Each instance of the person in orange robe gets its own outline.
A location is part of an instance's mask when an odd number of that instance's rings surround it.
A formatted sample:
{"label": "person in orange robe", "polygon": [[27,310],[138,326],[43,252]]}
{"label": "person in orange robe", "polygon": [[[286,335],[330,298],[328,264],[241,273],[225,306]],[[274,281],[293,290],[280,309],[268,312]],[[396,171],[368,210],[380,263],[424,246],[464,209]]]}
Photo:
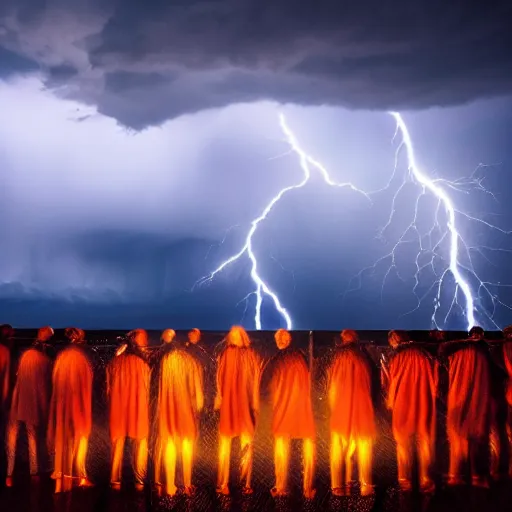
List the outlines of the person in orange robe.
{"label": "person in orange robe", "polygon": [[373,444],[376,437],[376,431],[372,398],[372,379],[370,363],[368,357],[358,344],[359,339],[357,333],[352,330],[343,330],[340,337],[341,345],[338,345],[332,361],[328,369],[328,396],[330,412],[331,447],[331,488],[334,495],[341,496],[345,494],[347,489],[343,489],[341,475],[343,463],[345,471],[345,488],[352,480],[352,460],[357,449],[357,455],[359,470],[359,477],[362,495],[367,495],[373,493],[372,482],[372,456]]}
{"label": "person in orange robe", "polygon": [[201,339],[201,332],[198,328],[194,328],[188,332],[187,336],[188,340],[186,344],[187,347],[193,346],[197,346]]}
{"label": "person in orange robe", "polygon": [[20,426],[24,424],[26,429],[28,440],[30,471],[31,476],[36,476],[39,471],[38,455],[43,436],[48,424],[48,413],[51,391],[52,360],[49,356],[49,346],[47,342],[53,337],[54,331],[50,326],[39,329],[37,337],[31,348],[25,351],[20,358],[18,367],[17,378],[13,393],[9,423],[7,430],[7,452],[8,464],[6,482],[7,487],[12,487],[12,477],[14,470],[17,440]]}
{"label": "person in orange robe", "polygon": [[482,469],[478,468],[478,460],[477,456],[479,449],[488,444],[491,419],[491,405],[492,397],[489,349],[484,340],[484,330],[479,327],[473,327],[470,331],[468,340],[448,342],[442,345],[440,352],[448,361],[447,432],[450,445],[450,462],[448,485],[457,485],[462,483],[462,465],[467,462],[470,455],[472,481],[473,485],[482,486],[488,485]]}
{"label": "person in orange robe", "polygon": [[[0,424],[3,425],[4,419],[8,409],[8,405],[10,390],[10,377],[11,359],[9,347],[10,341],[14,335],[14,329],[9,325],[5,324],[0,326]],[[4,430],[0,428],[0,432]]]}
{"label": "person in orange robe", "polygon": [[258,355],[250,346],[251,341],[246,331],[241,326],[234,326],[227,335],[226,346],[221,353],[218,360],[217,375],[217,390],[214,406],[216,410],[220,410],[220,424],[219,429],[220,437],[218,483],[217,492],[223,494],[229,494],[229,475],[231,444],[233,438],[240,437],[241,452],[240,475],[244,485],[243,493],[248,494],[252,493],[251,483],[253,456],[253,441],[256,423],[259,410],[259,395],[262,365],[262,361]]}
{"label": "person in orange robe", "polygon": [[275,486],[270,493],[275,497],[283,496],[288,493],[287,485],[290,450],[290,440],[299,439],[303,441],[303,462],[304,466],[303,489],[304,496],[309,499],[314,497],[313,481],[315,458],[315,428],[311,400],[311,384],[308,366],[304,357],[301,352],[290,348],[292,339],[290,333],[282,328],[275,333],[275,339],[279,352],[270,362],[271,381],[270,386],[273,407],[272,430],[274,436]]}
{"label": "person in orange robe", "polygon": [[177,490],[175,483],[177,452],[181,447],[182,459],[183,481],[186,495],[190,495],[193,491],[192,482],[192,471],[195,443],[198,433],[198,415],[202,410],[204,401],[202,369],[198,361],[183,348],[169,342],[169,349],[161,359],[157,414],[159,430],[158,436],[162,447],[166,481],[166,491],[168,495],[174,495]]}
{"label": "person in orange robe", "polygon": [[[157,390],[160,386],[161,377],[160,373],[161,369],[161,361],[164,355],[167,353],[171,346],[170,344],[174,341],[176,334],[173,329],[167,329],[162,332],[160,337],[161,345],[150,357],[150,365],[152,369],[152,379],[156,385]],[[155,484],[159,493],[162,485],[163,452],[164,448],[159,435],[158,412],[159,408],[157,399],[156,407],[151,409],[151,413],[155,420],[154,424],[156,432],[154,447],[154,468]],[[150,395],[158,397],[158,393],[153,387]]]}
{"label": "person in orange robe", "polygon": [[427,352],[408,340],[407,333],[400,331],[389,331],[388,340],[393,352],[388,361],[383,361],[382,370],[382,381],[386,396],[386,407],[392,411],[392,430],[397,446],[398,477],[401,488],[408,491],[411,487],[412,463],[413,458],[412,449],[415,440],[418,452],[420,487],[425,492],[431,492],[435,486],[430,475],[430,468],[434,458],[437,384],[437,363]]}
{"label": "person in orange robe", "polygon": [[65,330],[65,335],[71,344],[58,355],[53,370],[53,389],[50,410],[50,418],[48,432],[49,444],[55,448],[55,465],[52,477],[56,480],[55,492],[70,491],[72,486],[73,465],[75,465],[80,487],[89,487],[93,485],[87,477],[86,462],[88,444],[92,423],[92,394],[93,372],[91,362],[81,346],[85,341],[85,334],[83,330],[75,328],[69,328]]}
{"label": "person in orange robe", "polygon": [[503,351],[503,356],[505,368],[507,372],[507,380],[505,388],[505,394],[507,405],[507,415],[506,430],[509,448],[509,476],[512,477],[512,325],[506,327],[503,331],[504,338]]}
{"label": "person in orange robe", "polygon": [[121,486],[123,452],[126,438],[132,439],[134,445],[134,461],[133,465],[137,490],[142,490],[147,474],[148,445],[149,427],[149,404],[150,368],[147,362],[145,353],[148,343],[148,333],[140,328],[128,333],[128,343],[121,347],[107,369],[107,390],[110,406],[110,432],[113,452],[111,478],[111,488],[118,491]]}

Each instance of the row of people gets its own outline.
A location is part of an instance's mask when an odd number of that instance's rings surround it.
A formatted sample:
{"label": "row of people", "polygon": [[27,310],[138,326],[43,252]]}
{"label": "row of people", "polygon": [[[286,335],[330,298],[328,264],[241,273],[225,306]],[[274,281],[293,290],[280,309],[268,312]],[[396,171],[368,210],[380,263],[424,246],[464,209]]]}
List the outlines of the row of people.
{"label": "row of people", "polygon": [[[112,449],[111,487],[119,490],[125,439],[134,440],[133,464],[137,488],[142,488],[146,482],[150,432],[150,393],[151,365],[155,370],[158,385],[156,419],[156,441],[153,448],[155,483],[169,495],[176,494],[175,476],[177,455],[181,452],[185,494],[192,493],[192,469],[199,429],[198,419],[203,408],[205,388],[203,367],[196,349],[201,334],[196,330],[190,332],[187,346],[175,342],[175,332],[169,329],[162,334],[163,347],[149,358],[147,332],[139,329],[130,333],[107,367],[107,393],[109,402]],[[219,461],[217,491],[223,494],[229,493],[229,467],[232,439],[239,437],[241,446],[240,474],[244,493],[250,493],[254,437],[259,411],[261,381],[264,372],[269,374],[273,417],[275,477],[274,496],[286,495],[291,439],[303,439],[303,487],[305,498],[314,497],[315,427],[311,397],[311,371],[302,352],[291,348],[291,334],[282,328],[274,334],[279,353],[266,363],[251,346],[251,339],[243,328],[235,325],[226,337],[225,345],[217,359],[215,409],[219,411]],[[37,474],[37,430],[48,425],[48,440],[54,451],[55,459],[53,476],[56,480],[56,492],[71,489],[73,476],[79,476],[79,486],[90,486],[86,468],[88,441],[92,426],[92,365],[83,347],[85,335],[81,329],[71,328],[65,331],[71,344],[59,353],[53,365],[48,353],[53,329],[41,328],[34,344],[20,358],[10,409],[6,440],[8,457],[7,486],[12,485],[17,435],[21,424],[25,424],[28,437],[31,474]],[[398,476],[401,487],[407,490],[411,485],[413,447],[417,445],[421,488],[426,491],[433,490],[432,469],[436,431],[436,399],[438,387],[439,361],[400,331],[390,331],[388,338],[393,351],[391,356],[381,360],[381,379],[386,405],[392,412],[392,428],[397,447]],[[345,494],[353,476],[353,463],[356,458],[362,495],[372,493],[372,453],[377,434],[372,396],[372,366],[354,330],[343,330],[328,367],[327,391],[330,414],[331,447],[330,452],[332,493],[339,496]],[[472,445],[484,445],[492,435],[494,396],[489,355],[482,328],[473,328],[467,340],[440,344],[439,356],[448,366],[447,433],[450,444],[449,484],[462,483],[462,468]],[[8,350],[0,351],[0,381],[4,403],[8,393]],[[503,353],[506,370],[512,376],[512,343],[505,343]],[[472,482],[476,485],[485,485],[484,472],[472,465]],[[495,436],[491,445],[495,471],[499,450]],[[512,405],[512,387],[509,383],[506,395]],[[506,328],[505,338],[512,341],[512,328]],[[2,327],[3,340],[12,334]]]}

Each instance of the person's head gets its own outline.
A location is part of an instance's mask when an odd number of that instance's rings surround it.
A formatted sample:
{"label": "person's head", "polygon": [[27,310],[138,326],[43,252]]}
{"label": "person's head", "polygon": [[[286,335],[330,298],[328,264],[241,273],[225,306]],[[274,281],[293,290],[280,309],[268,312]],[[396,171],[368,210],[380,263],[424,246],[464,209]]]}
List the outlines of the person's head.
{"label": "person's head", "polygon": [[405,331],[397,330],[391,330],[388,334],[388,340],[389,344],[392,348],[396,348],[400,345],[409,341],[408,335]]}
{"label": "person's head", "polygon": [[81,344],[85,342],[85,332],[81,329],[73,327],[69,328],[66,328],[64,333],[66,338],[72,343],[77,344]]}
{"label": "person's head", "polygon": [[352,343],[356,343],[359,341],[359,337],[356,331],[351,329],[344,329],[340,334],[340,343],[343,345]]}
{"label": "person's head", "polygon": [[14,330],[12,326],[8,324],[2,324],[4,325],[0,325],[0,342],[6,342],[11,340],[14,336]]}
{"label": "person's head", "polygon": [[243,327],[239,326],[233,326],[229,332],[226,341],[228,346],[245,347],[249,347],[251,342],[249,337],[247,333]]}
{"label": "person's head", "polygon": [[484,337],[484,329],[479,326],[475,326],[470,329],[469,334],[469,339],[476,340],[482,340]]}
{"label": "person's head", "polygon": [[195,344],[199,343],[199,342],[201,338],[201,332],[199,329],[195,328],[188,332],[188,341],[192,344],[196,345]]}
{"label": "person's head", "polygon": [[162,332],[161,337],[161,341],[166,344],[171,343],[175,338],[176,334],[174,330],[172,329],[167,329]]}
{"label": "person's head", "polygon": [[503,335],[505,339],[512,340],[512,325],[509,325],[503,329]]}
{"label": "person's head", "polygon": [[54,330],[50,326],[46,326],[39,329],[38,332],[37,336],[37,340],[43,342],[48,342],[54,335]]}
{"label": "person's head", "polygon": [[148,345],[148,335],[146,331],[142,329],[136,329],[131,331],[130,331],[127,336],[131,341],[133,344],[140,348],[146,348]]}
{"label": "person's head", "polygon": [[442,342],[446,339],[446,335],[445,332],[437,329],[434,329],[429,332],[429,336],[432,341],[437,342]]}
{"label": "person's head", "polygon": [[282,329],[278,329],[280,330],[277,330],[274,337],[276,342],[277,347],[281,350],[285,349],[290,346],[292,339],[291,335],[288,330]]}

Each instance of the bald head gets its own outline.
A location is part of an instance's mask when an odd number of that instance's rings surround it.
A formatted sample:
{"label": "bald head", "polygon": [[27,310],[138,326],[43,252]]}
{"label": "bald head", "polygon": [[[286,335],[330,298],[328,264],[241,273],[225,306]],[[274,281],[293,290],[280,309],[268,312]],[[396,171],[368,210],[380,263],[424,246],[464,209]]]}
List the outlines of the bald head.
{"label": "bald head", "polygon": [[46,326],[44,327],[43,327],[38,330],[37,339],[38,341],[45,342],[49,341],[53,336],[54,334],[54,330],[50,326]]}
{"label": "bald head", "polygon": [[351,329],[344,329],[340,334],[340,339],[342,344],[345,344],[356,343],[359,341],[359,337],[356,331]]}
{"label": "bald head", "polygon": [[194,345],[198,343],[200,343],[199,342],[201,338],[201,332],[199,329],[195,328],[188,332],[188,342]]}
{"label": "bald head", "polygon": [[277,347],[281,350],[283,350],[289,347],[291,343],[292,339],[291,335],[288,330],[283,329],[279,329],[275,334],[275,339]]}
{"label": "bald head", "polygon": [[81,329],[73,327],[65,329],[65,335],[71,343],[79,344],[84,343],[85,339],[85,332]]}
{"label": "bald head", "polygon": [[162,332],[161,336],[161,340],[163,343],[168,344],[172,342],[175,338],[176,334],[174,330],[172,329],[167,329]]}
{"label": "bald head", "polygon": [[148,335],[146,331],[142,329],[137,329],[133,330],[128,333],[128,337],[134,344],[140,348],[144,348],[147,347],[148,343]]}

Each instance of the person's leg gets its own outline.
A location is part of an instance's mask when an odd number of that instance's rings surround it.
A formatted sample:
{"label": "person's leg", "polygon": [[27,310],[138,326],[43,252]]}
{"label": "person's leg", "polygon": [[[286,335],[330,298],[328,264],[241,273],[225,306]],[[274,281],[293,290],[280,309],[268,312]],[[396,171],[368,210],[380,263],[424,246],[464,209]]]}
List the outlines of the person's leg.
{"label": "person's leg", "polygon": [[12,486],[12,478],[14,470],[16,454],[16,448],[19,429],[19,422],[15,420],[9,421],[7,426],[6,441],[7,463],[7,467],[6,484],[7,488]]}
{"label": "person's leg", "polygon": [[315,458],[316,455],[315,450],[315,444],[313,439],[303,439],[303,461],[304,469],[303,490],[305,498],[310,499],[314,498],[315,492],[313,485],[314,474]]}
{"label": "person's leg", "polygon": [[181,443],[182,455],[183,478],[185,489],[185,494],[189,494],[193,491],[192,481],[192,477],[194,454],[194,440],[185,438]]}
{"label": "person's leg", "polygon": [[159,435],[155,443],[154,466],[154,479],[156,485],[162,485],[162,463],[163,451],[165,448],[161,439]]}
{"label": "person's leg", "polygon": [[218,477],[217,488],[218,492],[225,494],[229,494],[229,490],[228,486],[229,480],[230,460],[231,450],[231,446],[232,438],[224,436],[220,436],[219,445],[219,460]]}
{"label": "person's leg", "polygon": [[177,457],[177,447],[174,438],[169,437],[165,443],[165,454],[163,458],[164,467],[165,475],[165,485],[166,493],[172,496],[176,494],[177,488],[175,484],[176,465]]}
{"label": "person's leg", "polygon": [[135,440],[134,447],[134,472],[136,485],[140,490],[144,486],[147,476],[148,447],[148,443],[146,438],[138,440]]}
{"label": "person's leg", "polygon": [[111,481],[112,487],[116,488],[120,488],[122,475],[122,464],[124,451],[125,437],[121,437],[113,441],[112,446],[113,453],[112,460]]}
{"label": "person's leg", "polygon": [[240,464],[240,479],[244,486],[243,492],[246,494],[252,492],[251,483],[252,476],[253,454],[253,437],[248,434],[242,434],[240,438],[241,457]]}
{"label": "person's leg", "polygon": [[411,488],[412,456],[412,449],[411,451],[412,439],[408,436],[395,435],[397,447],[398,482],[401,488],[407,490]]}
{"label": "person's leg", "polygon": [[461,437],[456,433],[452,432],[449,438],[450,456],[448,485],[460,485],[463,481],[461,469],[463,464],[468,460],[468,440]]}
{"label": "person's leg", "polygon": [[341,494],[342,481],[341,477],[342,467],[342,447],[340,435],[333,431],[331,434],[330,462],[331,480],[331,489],[334,494]]}
{"label": "person's leg", "polygon": [[75,458],[76,472],[80,480],[79,487],[90,487],[94,484],[89,480],[87,472],[86,464],[88,449],[88,437],[82,435],[76,442]]}
{"label": "person's leg", "polygon": [[345,468],[344,481],[345,487],[348,487],[352,481],[353,477],[353,457],[356,450],[356,444],[354,439],[350,438],[342,438],[342,447],[344,463]]}
{"label": "person's leg", "polygon": [[275,477],[275,486],[271,493],[275,496],[280,496],[286,494],[287,490],[287,478],[290,447],[290,439],[283,437],[276,437],[274,443],[274,455]]}
{"label": "person's leg", "polygon": [[433,446],[432,440],[425,436],[418,436],[417,445],[418,443],[418,451],[419,473],[420,483],[421,489],[425,492],[430,492],[434,490],[434,483],[430,476],[430,470],[433,460],[432,450]]}
{"label": "person's leg", "polygon": [[372,466],[373,444],[372,439],[359,438],[356,442],[357,448],[357,454],[359,473],[359,479],[361,487],[361,495],[367,495],[373,493],[372,478]]}
{"label": "person's leg", "polygon": [[29,457],[30,475],[33,476],[37,475],[39,471],[38,456],[37,435],[37,431],[36,427],[32,425],[26,424],[26,428],[28,443]]}

